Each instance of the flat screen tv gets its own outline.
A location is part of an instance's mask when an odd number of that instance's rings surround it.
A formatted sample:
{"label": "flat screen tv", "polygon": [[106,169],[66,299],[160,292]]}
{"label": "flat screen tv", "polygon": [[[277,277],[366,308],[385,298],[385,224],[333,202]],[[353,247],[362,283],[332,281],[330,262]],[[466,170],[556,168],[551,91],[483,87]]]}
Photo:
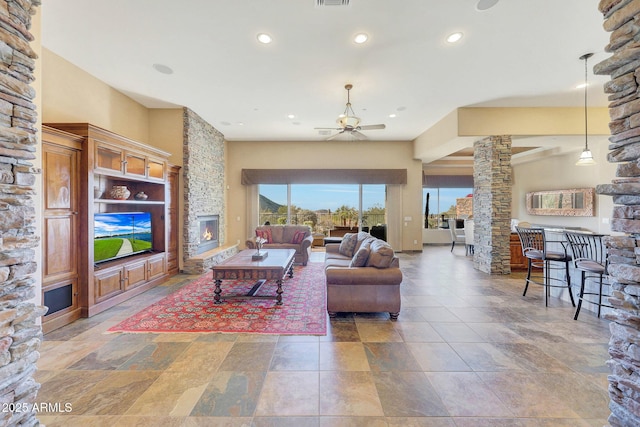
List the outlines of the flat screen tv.
{"label": "flat screen tv", "polygon": [[98,263],[152,250],[152,241],[151,214],[148,212],[121,212],[117,213],[94,213],[94,262]]}

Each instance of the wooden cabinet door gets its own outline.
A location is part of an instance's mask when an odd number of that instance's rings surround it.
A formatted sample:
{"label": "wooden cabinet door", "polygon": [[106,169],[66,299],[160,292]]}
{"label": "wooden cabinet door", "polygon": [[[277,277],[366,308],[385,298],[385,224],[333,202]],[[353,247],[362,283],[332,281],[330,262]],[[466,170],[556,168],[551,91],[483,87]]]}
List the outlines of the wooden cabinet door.
{"label": "wooden cabinet door", "polygon": [[166,270],[165,265],[165,254],[159,254],[152,257],[147,260],[147,266],[148,280],[151,280],[155,278],[164,274]]}
{"label": "wooden cabinet door", "polygon": [[510,235],[510,267],[512,271],[520,271],[527,270],[528,263],[527,259],[523,256],[522,251],[522,246],[519,237],[515,232]]}
{"label": "wooden cabinet door", "polygon": [[167,208],[167,272],[171,275],[177,274],[179,269],[178,254],[179,250],[178,246],[179,234],[178,210],[179,190],[178,185],[180,168],[176,166],[170,166],[168,170],[167,188],[166,192],[167,196],[166,204]]}
{"label": "wooden cabinet door", "polygon": [[128,263],[124,266],[125,290],[131,289],[145,283],[148,279],[147,269],[148,269],[146,260],[139,260],[141,261]]}
{"label": "wooden cabinet door", "polygon": [[78,276],[78,179],[79,152],[74,149],[51,144],[43,143],[43,165],[44,185],[43,198],[43,285],[63,279],[76,280]]}
{"label": "wooden cabinet door", "polygon": [[124,151],[117,147],[107,144],[96,142],[95,145],[95,154],[94,156],[95,160],[94,168],[98,171],[108,172],[112,174],[122,174],[124,171]]}
{"label": "wooden cabinet door", "polygon": [[125,175],[143,178],[146,177],[147,169],[146,157],[144,155],[126,152],[125,155]]}
{"label": "wooden cabinet door", "polygon": [[165,170],[166,170],[164,161],[160,159],[156,159],[150,156],[147,160],[147,177],[152,180],[163,181],[165,180]]}
{"label": "wooden cabinet door", "polygon": [[103,270],[96,270],[94,276],[94,303],[99,303],[120,293],[124,292],[124,272],[122,266],[117,266],[112,268],[108,268]]}

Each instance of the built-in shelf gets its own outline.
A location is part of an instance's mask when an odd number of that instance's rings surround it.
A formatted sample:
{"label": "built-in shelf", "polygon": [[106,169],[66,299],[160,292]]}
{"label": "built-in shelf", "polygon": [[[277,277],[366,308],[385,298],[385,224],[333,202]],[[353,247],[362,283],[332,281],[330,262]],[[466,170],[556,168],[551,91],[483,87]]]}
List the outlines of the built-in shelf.
{"label": "built-in shelf", "polygon": [[[80,190],[75,192],[78,205],[77,209],[69,207],[69,223],[60,224],[58,228],[63,231],[77,224],[77,231],[64,242],[69,248],[49,248],[52,267],[59,263],[60,252],[77,261],[72,270],[79,272],[65,282],[58,280],[59,274],[50,274],[50,300],[59,305],[73,305],[76,316],[90,317],[145,291],[161,283],[178,270],[177,249],[177,175],[179,168],[168,165],[168,153],[155,147],[140,143],[87,123],[54,123],[48,125],[53,128],[51,138],[61,131],[78,141],[74,153],[75,164],[67,166],[69,156],[58,155],[58,146],[51,146],[51,164],[61,164],[74,172],[72,183]],[[121,213],[146,211],[151,216],[151,252],[127,256],[102,263],[94,263],[95,213]],[[125,186],[132,196],[128,199],[96,198],[96,194],[110,198],[110,193],[116,186]],[[54,222],[60,214],[52,210],[50,223],[45,234],[57,239],[49,239],[57,243],[59,233],[52,228],[61,222]],[[52,185],[61,180],[56,176],[50,176],[46,189],[57,189]],[[148,198],[144,200],[134,199],[137,193],[145,193]],[[50,318],[62,317],[62,308]],[[64,322],[56,320],[52,327],[59,327]],[[57,290],[68,282],[70,286]],[[51,191],[51,198],[59,192]],[[69,249],[77,251],[76,257]],[[49,323],[46,315],[43,323]]]}
{"label": "built-in shelf", "polygon": [[126,200],[104,199],[94,199],[94,203],[112,204],[131,205],[163,205],[166,203],[163,201],[153,201],[145,200],[147,201],[130,200]]}

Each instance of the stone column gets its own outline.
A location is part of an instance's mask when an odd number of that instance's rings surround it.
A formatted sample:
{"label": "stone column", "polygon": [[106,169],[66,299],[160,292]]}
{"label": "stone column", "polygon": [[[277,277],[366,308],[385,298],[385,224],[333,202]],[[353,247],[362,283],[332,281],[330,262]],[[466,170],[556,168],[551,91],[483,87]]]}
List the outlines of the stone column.
{"label": "stone column", "polygon": [[616,177],[611,184],[597,185],[597,194],[611,195],[615,204],[612,216],[611,229],[626,235],[608,238],[606,242],[610,264],[609,269],[612,296],[607,300],[615,309],[605,317],[611,321],[610,358],[607,363],[612,371],[609,376],[610,414],[609,421],[612,427],[640,426],[640,252],[639,248],[640,230],[640,47],[640,0],[600,0],[599,8],[605,19],[603,27],[611,32],[610,43],[604,49],[613,56],[594,67],[594,73],[610,75],[611,79],[605,86],[605,92],[609,94],[610,128],[611,132],[608,161],[618,163]]}
{"label": "stone column", "polygon": [[487,273],[504,274],[510,274],[510,232],[511,210],[512,180],[511,155],[511,136],[491,136],[474,143],[474,190],[473,215],[476,235],[475,240],[474,268]]}
{"label": "stone column", "polygon": [[34,8],[40,5],[40,0],[0,1],[0,131],[0,400],[3,409],[0,413],[0,425],[39,425],[34,408],[37,392],[40,386],[33,378],[39,356],[38,350],[42,339],[42,331],[38,320],[47,310],[43,307],[39,307],[28,301],[36,296],[36,281],[32,275],[36,272],[37,262],[34,249],[39,245],[39,238],[35,234],[35,225],[38,220],[34,207],[36,178],[40,171],[32,165],[39,140],[38,135],[36,106],[33,102],[35,91],[30,85],[34,80],[36,54],[29,45],[33,38],[29,31]]}

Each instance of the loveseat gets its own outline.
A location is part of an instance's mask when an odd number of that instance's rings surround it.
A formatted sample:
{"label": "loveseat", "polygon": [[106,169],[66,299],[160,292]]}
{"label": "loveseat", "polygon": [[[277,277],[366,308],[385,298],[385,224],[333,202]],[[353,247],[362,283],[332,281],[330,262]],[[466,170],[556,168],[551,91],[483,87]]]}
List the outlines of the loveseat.
{"label": "loveseat", "polygon": [[327,310],[330,317],[335,317],[337,312],[389,312],[391,320],[397,320],[401,308],[400,287],[402,280],[402,273],[399,267],[399,261],[390,245],[384,241],[376,238],[365,232],[345,234],[341,243],[331,243],[326,245],[325,262],[325,271],[327,291]]}
{"label": "loveseat", "polygon": [[[313,241],[313,237],[309,226],[291,225],[264,225],[256,228],[256,237],[261,237],[267,241],[263,245],[263,249],[294,249],[296,252],[294,262],[306,266],[309,258],[311,245]],[[257,249],[256,244],[255,239],[247,239],[246,243],[247,249]]]}

